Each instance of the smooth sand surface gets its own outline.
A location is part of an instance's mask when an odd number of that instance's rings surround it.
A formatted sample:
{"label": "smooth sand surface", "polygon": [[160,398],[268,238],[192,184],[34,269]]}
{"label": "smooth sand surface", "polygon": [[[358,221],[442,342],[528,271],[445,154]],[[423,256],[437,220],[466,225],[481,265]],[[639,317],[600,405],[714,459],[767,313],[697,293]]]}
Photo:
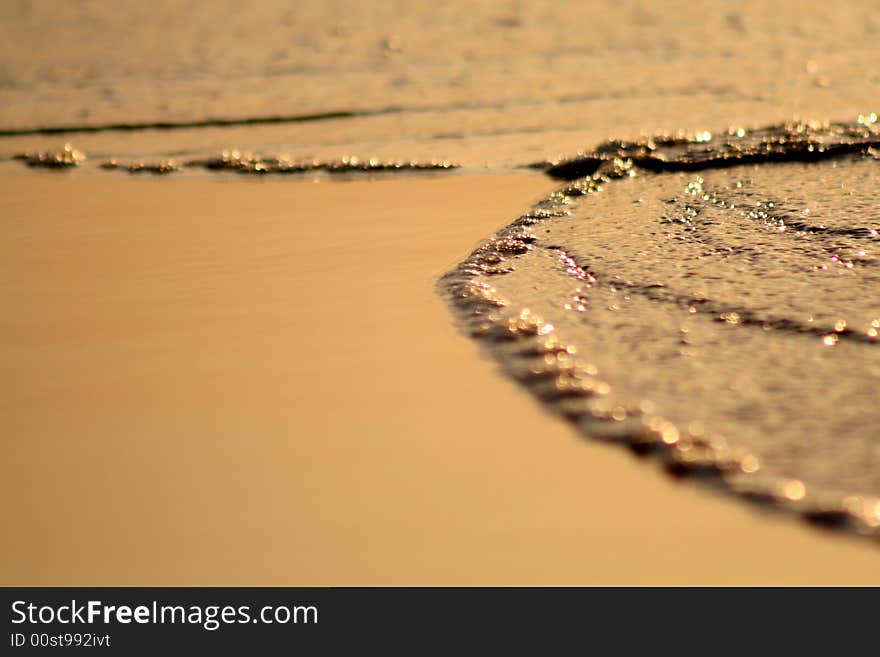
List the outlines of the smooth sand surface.
{"label": "smooth sand surface", "polygon": [[436,177],[347,182],[105,178],[75,175],[10,175],[0,179],[0,338],[3,501],[0,583],[10,585],[433,584],[880,583],[880,551],[869,542],[826,532],[671,479],[622,450],[583,440],[480,357],[477,345],[459,332],[435,287],[437,276],[554,186],[540,175]]}

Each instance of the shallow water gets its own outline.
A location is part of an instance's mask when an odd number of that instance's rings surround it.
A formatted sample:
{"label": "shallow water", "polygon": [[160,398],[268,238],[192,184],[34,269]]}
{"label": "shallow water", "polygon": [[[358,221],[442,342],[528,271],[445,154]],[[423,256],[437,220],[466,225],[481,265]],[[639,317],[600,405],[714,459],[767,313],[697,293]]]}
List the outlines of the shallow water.
{"label": "shallow water", "polygon": [[[294,3],[266,0],[253,11],[234,1],[85,2],[10,2],[0,4],[0,129],[16,130],[46,127],[233,121],[232,125],[170,130],[106,131],[86,134],[9,136],[0,139],[0,154],[60,147],[67,139],[94,158],[162,158],[213,154],[227,148],[326,160],[351,155],[389,159],[449,159],[470,166],[512,166],[585,148],[611,136],[634,136],[642,132],[713,129],[732,125],[757,126],[801,116],[810,119],[845,119],[876,110],[880,79],[876,66],[880,29],[879,3],[773,2],[649,1],[560,3],[553,0],[427,3],[410,0],[379,6],[348,0]],[[291,118],[283,123],[253,123],[253,118]]]}
{"label": "shallow water", "polygon": [[[616,177],[597,173],[556,193],[480,249],[446,280],[471,331],[483,338],[507,369],[554,409],[568,416],[588,435],[621,440],[642,451],[658,452],[673,471],[711,473],[732,489],[754,498],[779,502],[827,523],[848,524],[872,534],[880,525],[880,409],[877,392],[880,381],[880,259],[880,205],[877,201],[878,162],[871,150],[867,156],[852,156],[812,163],[787,162],[661,174],[617,164]],[[673,153],[646,162],[694,163],[694,157]],[[721,162],[719,152],[691,143],[704,154],[707,166]]]}

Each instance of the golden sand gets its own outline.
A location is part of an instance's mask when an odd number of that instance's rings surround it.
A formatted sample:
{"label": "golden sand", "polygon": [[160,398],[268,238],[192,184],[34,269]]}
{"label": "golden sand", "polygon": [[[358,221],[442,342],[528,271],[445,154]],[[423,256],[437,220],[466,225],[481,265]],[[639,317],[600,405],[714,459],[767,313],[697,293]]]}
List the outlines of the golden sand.
{"label": "golden sand", "polygon": [[479,356],[478,347],[459,332],[435,288],[437,276],[555,185],[539,175],[430,177],[349,182],[113,179],[63,174],[20,174],[0,179],[0,303],[0,359],[3,369],[0,422],[6,441],[0,473],[4,494],[0,583],[37,585],[430,584],[880,583],[876,545],[818,530],[675,481],[619,449],[584,441]]}

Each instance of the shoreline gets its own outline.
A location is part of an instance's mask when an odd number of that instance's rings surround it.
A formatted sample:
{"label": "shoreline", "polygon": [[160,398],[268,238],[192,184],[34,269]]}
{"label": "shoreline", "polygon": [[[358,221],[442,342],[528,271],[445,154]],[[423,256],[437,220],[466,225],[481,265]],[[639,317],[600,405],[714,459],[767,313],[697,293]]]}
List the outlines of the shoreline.
{"label": "shoreline", "polygon": [[688,482],[677,482],[621,449],[581,439],[499,371],[460,329],[436,288],[436,279],[557,184],[540,174],[489,174],[336,181],[262,180],[258,187],[224,179],[64,176],[24,172],[0,178],[6,229],[0,261],[4,306],[17,309],[3,325],[2,360],[11,373],[4,386],[3,423],[13,440],[2,472],[10,505],[0,519],[18,530],[3,549],[3,584],[145,585],[574,584],[878,584],[876,546],[749,507]]}

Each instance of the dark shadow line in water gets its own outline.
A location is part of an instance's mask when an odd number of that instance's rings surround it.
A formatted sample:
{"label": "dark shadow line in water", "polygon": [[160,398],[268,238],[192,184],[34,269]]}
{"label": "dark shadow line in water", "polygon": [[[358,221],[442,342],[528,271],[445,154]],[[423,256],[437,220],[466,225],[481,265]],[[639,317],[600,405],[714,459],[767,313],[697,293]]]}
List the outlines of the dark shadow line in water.
{"label": "dark shadow line in water", "polygon": [[[806,335],[818,338],[830,335],[858,343],[875,347],[879,344],[876,339],[848,328],[837,330],[833,327],[814,326],[790,318],[769,315],[765,317],[745,306],[727,305],[712,299],[681,293],[666,286],[643,282],[617,281],[584,267],[578,263],[578,256],[566,251],[554,248],[568,263],[562,265],[562,269],[569,275],[577,278],[577,274],[572,272],[571,262],[576,264],[578,270],[587,272],[590,278],[590,286],[607,287],[618,291],[622,290],[657,303],[672,305],[686,309],[690,307],[699,308],[702,313],[712,315],[714,320],[732,325],[778,331],[790,335]],[[604,279],[612,282],[603,283]]]}
{"label": "dark shadow line in water", "polygon": [[345,111],[334,111],[310,114],[221,119],[219,118],[198,120],[120,123],[85,125],[52,126],[15,129],[0,129],[0,137],[9,137],[43,135],[55,135],[73,133],[92,133],[122,131],[169,130],[266,125],[344,119],[383,114],[391,114],[401,112],[400,108],[389,107],[377,110]]}
{"label": "dark shadow line in water", "polygon": [[[703,160],[669,160],[651,155],[629,157],[633,165],[644,170],[660,173],[691,172],[713,169],[730,168],[743,165],[794,162],[816,162],[852,154],[864,153],[870,148],[880,148],[880,140],[849,144],[841,144],[813,149],[806,148],[781,152],[756,152],[733,155],[724,155]],[[604,163],[610,161],[609,157],[595,156],[585,156],[555,164],[530,163],[525,167],[542,169],[552,178],[571,181],[596,173]]]}
{"label": "dark shadow line in water", "polygon": [[[504,110],[513,107],[522,107],[618,100],[640,97],[636,88],[605,94],[568,95],[546,99],[515,99],[511,101],[478,102],[472,103],[455,103],[409,107],[393,106],[355,110],[338,110],[301,114],[230,118],[212,118],[193,120],[141,122],[48,126],[24,128],[0,128],[0,138],[9,137],[126,131],[166,130],[265,125],[308,122],[378,116],[405,113],[425,113],[495,109]],[[683,96],[694,96],[686,89],[674,88],[655,92],[651,97]],[[716,94],[727,94],[730,90],[722,89],[709,90]],[[443,135],[439,138],[453,138]]]}
{"label": "dark shadow line in water", "polygon": [[[859,256],[841,256],[842,250],[849,248],[858,249],[855,245],[833,240],[837,238],[874,243],[878,241],[878,229],[853,226],[828,226],[805,221],[802,214],[786,210],[784,201],[748,193],[737,195],[722,189],[715,190],[703,187],[700,182],[700,194],[692,193],[693,199],[683,197],[683,207],[678,207],[680,199],[676,197],[667,201],[675,208],[674,212],[660,218],[660,223],[672,227],[685,229],[682,235],[693,239],[709,249],[704,255],[726,258],[747,254],[753,258],[762,257],[758,250],[752,247],[727,243],[708,232],[714,221],[705,222],[701,219],[704,209],[713,207],[736,213],[736,217],[775,239],[788,241],[797,240],[801,251],[813,250],[819,258],[828,257],[846,267],[861,266],[876,267],[880,261]],[[809,237],[805,243],[803,237]]]}

